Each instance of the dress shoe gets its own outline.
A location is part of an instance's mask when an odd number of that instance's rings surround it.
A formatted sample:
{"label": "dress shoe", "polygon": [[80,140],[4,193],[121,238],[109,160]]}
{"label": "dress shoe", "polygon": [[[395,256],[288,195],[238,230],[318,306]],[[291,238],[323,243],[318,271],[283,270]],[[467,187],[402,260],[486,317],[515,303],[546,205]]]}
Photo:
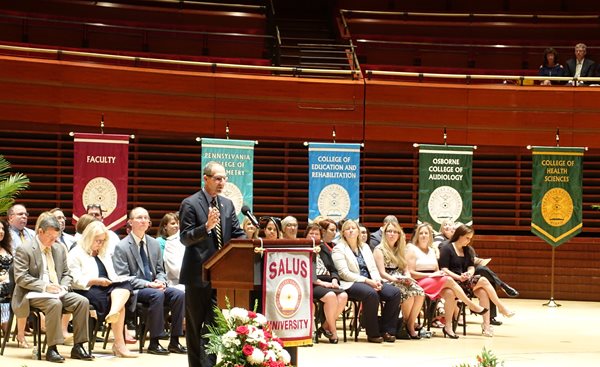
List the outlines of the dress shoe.
{"label": "dress shoe", "polygon": [[169,351],[161,346],[160,344],[156,344],[158,345],[148,347],[147,351],[149,354],[162,355],[168,355],[169,353]]}
{"label": "dress shoe", "polygon": [[491,326],[492,325],[499,326],[503,324],[502,321],[497,320],[494,318],[493,317],[490,321]]}
{"label": "dress shoe", "polygon": [[62,363],[66,360],[61,356],[56,349],[56,347],[49,347],[46,353],[46,357],[45,357],[47,361],[57,363]]}
{"label": "dress shoe", "polygon": [[137,343],[137,339],[127,334],[126,333],[125,339],[125,343],[128,344],[135,344]]}
{"label": "dress shoe", "polygon": [[383,338],[380,336],[376,337],[367,337],[368,342],[373,343],[383,343]]}
{"label": "dress shoe", "polygon": [[168,351],[172,353],[181,354],[186,354],[187,352],[187,348],[179,343],[175,344],[169,344],[168,347]]}
{"label": "dress shoe", "polygon": [[383,335],[383,339],[385,342],[392,343],[396,341],[396,337],[395,336],[390,334],[386,332]]}
{"label": "dress shoe", "polygon": [[112,350],[113,354],[117,357],[126,358],[137,358],[139,355],[136,353],[131,353],[124,345],[122,348],[118,348],[117,346],[113,344]]}
{"label": "dress shoe", "polygon": [[94,357],[86,351],[81,343],[76,343],[71,350],[71,357],[72,359],[76,359],[90,361],[94,359]]}
{"label": "dress shoe", "polygon": [[501,286],[501,287],[506,294],[510,297],[512,298],[517,297],[519,296],[519,292],[515,289],[509,286],[508,284],[504,283]]}

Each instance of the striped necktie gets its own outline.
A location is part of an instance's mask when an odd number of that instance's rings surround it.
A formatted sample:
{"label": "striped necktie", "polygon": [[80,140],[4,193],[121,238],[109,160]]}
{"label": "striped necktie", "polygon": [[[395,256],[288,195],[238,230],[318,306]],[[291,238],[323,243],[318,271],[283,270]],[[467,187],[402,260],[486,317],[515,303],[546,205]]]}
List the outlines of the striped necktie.
{"label": "striped necktie", "polygon": [[[223,244],[222,235],[222,230],[221,226],[220,221],[219,221],[214,228],[214,233],[216,236],[218,249],[221,249]],[[211,202],[211,206],[215,208],[219,209],[217,204],[216,197],[214,197]]]}

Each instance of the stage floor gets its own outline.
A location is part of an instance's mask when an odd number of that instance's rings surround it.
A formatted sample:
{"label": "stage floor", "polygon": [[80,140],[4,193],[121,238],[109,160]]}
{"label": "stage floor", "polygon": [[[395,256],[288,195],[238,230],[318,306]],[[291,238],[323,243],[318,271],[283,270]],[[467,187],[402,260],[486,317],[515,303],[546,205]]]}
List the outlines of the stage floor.
{"label": "stage floor", "polygon": [[[432,339],[412,340],[400,340],[394,343],[374,344],[366,343],[364,331],[360,334],[358,343],[350,341],[332,345],[323,337],[320,343],[310,347],[299,348],[299,367],[326,366],[383,366],[412,365],[421,367],[434,366],[452,367],[464,363],[475,364],[475,358],[484,346],[504,361],[506,367],[521,366],[585,366],[598,365],[600,358],[600,302],[588,302],[558,301],[563,307],[554,308],[542,307],[543,300],[505,299],[510,308],[517,312],[515,317],[504,321],[504,325],[495,327],[495,336],[491,338],[481,336],[481,316],[467,315],[467,335],[456,340],[444,339],[440,329],[432,329],[436,334]],[[95,362],[76,361],[69,358],[70,347],[59,346],[59,350],[66,359],[65,366],[78,367],[89,367],[97,364],[130,367],[143,365],[144,367],[187,366],[186,355],[171,355],[167,357],[144,354],[139,358],[133,359],[114,358],[101,350],[101,343],[97,343]],[[15,343],[8,342],[1,366],[20,367],[48,366],[48,362],[31,360],[31,350],[17,349]]]}

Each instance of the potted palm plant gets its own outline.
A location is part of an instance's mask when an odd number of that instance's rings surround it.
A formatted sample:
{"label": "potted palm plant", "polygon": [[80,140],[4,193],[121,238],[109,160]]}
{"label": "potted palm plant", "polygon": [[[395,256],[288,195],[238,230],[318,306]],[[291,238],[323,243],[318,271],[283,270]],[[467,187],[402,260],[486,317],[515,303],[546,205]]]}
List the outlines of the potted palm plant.
{"label": "potted palm plant", "polygon": [[3,155],[0,155],[0,215],[5,215],[7,211],[14,202],[15,197],[23,190],[27,188],[29,184],[29,180],[26,175],[19,173],[10,174],[9,170],[10,168],[10,163],[5,159]]}

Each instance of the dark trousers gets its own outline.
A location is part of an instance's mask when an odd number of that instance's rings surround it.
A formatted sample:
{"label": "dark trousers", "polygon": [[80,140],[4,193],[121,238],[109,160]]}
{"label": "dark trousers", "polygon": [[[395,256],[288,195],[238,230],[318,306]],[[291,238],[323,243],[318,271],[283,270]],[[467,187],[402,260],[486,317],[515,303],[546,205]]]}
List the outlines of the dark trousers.
{"label": "dark trousers", "polygon": [[185,293],[177,288],[168,287],[164,291],[152,288],[146,288],[138,290],[137,301],[148,305],[150,338],[158,338],[162,333],[164,329],[164,306],[168,305],[171,311],[171,337],[183,336],[183,321],[185,301]]}
{"label": "dark trousers", "polygon": [[[503,284],[503,283],[497,275],[496,273],[486,266],[477,266],[475,270],[475,275],[480,275],[488,279],[488,280],[495,289]],[[490,302],[490,318],[495,318],[497,315],[497,309],[496,305],[492,302]]]}
{"label": "dark trousers", "polygon": [[[356,282],[346,291],[350,299],[358,300],[362,302],[364,324],[366,331],[368,337],[377,337],[386,332],[395,336],[398,321],[400,306],[400,292],[398,288],[388,284],[384,284],[382,290],[378,292],[366,283]],[[378,309],[381,301],[385,301],[381,314],[381,327],[379,327],[378,316]]]}
{"label": "dark trousers", "polygon": [[207,326],[214,324],[214,308],[216,304],[216,294],[212,288],[186,285],[185,313],[186,315],[186,341],[188,352],[188,361],[189,367],[213,367],[216,363],[216,355],[206,353],[207,339],[203,337],[208,331]]}

